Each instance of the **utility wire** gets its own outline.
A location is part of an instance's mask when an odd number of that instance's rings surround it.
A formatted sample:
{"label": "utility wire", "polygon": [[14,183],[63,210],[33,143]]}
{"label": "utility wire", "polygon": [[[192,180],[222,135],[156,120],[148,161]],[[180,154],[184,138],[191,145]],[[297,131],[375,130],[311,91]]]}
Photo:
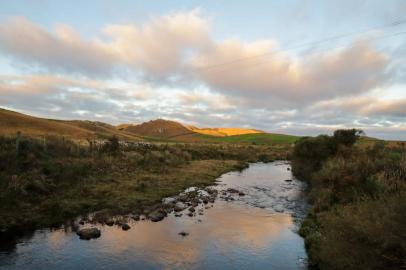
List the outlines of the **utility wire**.
{"label": "utility wire", "polygon": [[[240,68],[244,69],[261,66],[261,65],[266,64],[275,60],[274,58],[265,60],[261,59],[258,59],[263,61],[259,62],[251,63],[247,63],[251,65],[245,65],[241,67],[240,65]],[[382,36],[371,38],[371,40],[374,40],[388,38],[397,36],[404,35],[406,34],[406,31],[402,32],[399,32]],[[337,46],[329,49],[349,48],[355,47],[357,45],[361,43],[362,43],[362,41],[358,41],[356,42],[355,42],[349,46]],[[216,69],[216,72],[222,72],[220,71],[230,70],[231,67],[225,65],[221,67],[217,67],[221,69]],[[319,53],[325,52],[327,50],[325,49],[321,50],[317,50],[312,52],[313,55]],[[277,56],[279,55],[274,55]]]}
{"label": "utility wire", "polygon": [[366,30],[363,30],[332,36],[323,39],[312,42],[305,43],[297,45],[291,46],[286,47],[283,51],[281,50],[269,52],[257,55],[245,57],[222,63],[200,67],[193,69],[193,71],[200,71],[209,70],[228,65],[236,63],[247,60],[259,58],[270,55],[275,54],[279,52],[287,51],[304,47],[316,45],[334,40],[356,35],[364,34],[373,31],[390,27],[393,27],[404,24],[406,23],[406,19],[400,19],[390,23],[376,27],[370,28]]}

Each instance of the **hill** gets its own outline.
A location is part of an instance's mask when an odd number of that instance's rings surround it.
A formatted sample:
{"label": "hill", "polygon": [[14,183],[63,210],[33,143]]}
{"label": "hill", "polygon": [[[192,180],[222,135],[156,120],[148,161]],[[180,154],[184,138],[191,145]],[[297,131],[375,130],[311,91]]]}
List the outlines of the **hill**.
{"label": "hill", "polygon": [[80,140],[104,138],[110,137],[114,135],[121,139],[130,140],[141,140],[141,138],[125,132],[117,130],[114,126],[101,122],[91,121],[71,120],[71,121],[47,119],[35,117],[12,111],[0,108],[0,135],[7,136],[13,136],[19,131],[24,135],[34,137],[38,137],[46,135],[49,136],[63,136],[72,139]]}
{"label": "hill", "polygon": [[132,124],[123,124],[116,126],[101,122],[82,120],[58,120],[39,118],[0,108],[0,135],[13,136],[19,131],[24,135],[33,137],[52,136],[63,136],[67,138],[78,140],[95,139],[104,139],[113,136],[117,136],[120,140],[135,141],[145,140],[150,141],[215,143],[237,143],[260,144],[290,144],[296,141],[298,137],[289,135],[266,133],[262,131],[252,129],[232,128],[202,128],[186,126],[174,121],[161,119],[153,120],[136,125]]}
{"label": "hill", "polygon": [[192,126],[188,126],[189,129],[194,132],[207,135],[223,137],[227,136],[240,135],[247,134],[251,134],[266,133],[263,131],[253,129],[235,128],[199,128]]}
{"label": "hill", "polygon": [[141,136],[158,138],[165,139],[172,139],[180,136],[187,135],[191,135],[195,133],[178,122],[168,120],[160,119],[156,120],[152,120],[138,125],[120,125],[122,131],[125,131],[132,134]]}

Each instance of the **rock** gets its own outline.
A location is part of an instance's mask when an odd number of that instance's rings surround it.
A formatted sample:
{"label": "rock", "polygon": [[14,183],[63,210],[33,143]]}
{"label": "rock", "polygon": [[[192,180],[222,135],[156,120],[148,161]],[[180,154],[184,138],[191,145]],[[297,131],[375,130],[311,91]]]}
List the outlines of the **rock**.
{"label": "rock", "polygon": [[191,211],[190,213],[189,211],[188,216],[192,217],[194,215]]}
{"label": "rock", "polygon": [[236,189],[232,188],[228,188],[227,191],[227,192],[232,193],[238,193],[240,192]]}
{"label": "rock", "polygon": [[183,237],[187,236],[190,234],[188,232],[182,231],[178,234],[181,235]]}
{"label": "rock", "polygon": [[287,182],[292,182],[294,180],[290,179],[287,179],[283,181]]}
{"label": "rock", "polygon": [[122,226],[122,230],[126,231],[130,229],[131,227],[126,223],[125,222]]}
{"label": "rock", "polygon": [[245,193],[240,191],[238,194],[240,196],[245,196]]}
{"label": "rock", "polygon": [[190,207],[189,210],[189,211],[193,213],[194,211],[195,213],[195,208],[194,207]]}
{"label": "rock", "polygon": [[289,171],[292,169],[289,167],[286,169]]}
{"label": "rock", "polygon": [[166,197],[168,198],[163,198],[162,201],[163,204],[168,204],[175,203],[176,199],[177,198],[170,197]]}
{"label": "rock", "polygon": [[193,207],[197,207],[198,206],[198,202],[194,201],[191,203],[192,208]]}
{"label": "rock", "polygon": [[183,211],[183,210],[187,208],[187,205],[182,202],[177,202],[174,207],[174,211],[177,212]]}
{"label": "rock", "polygon": [[162,209],[157,209],[159,210],[156,210],[148,214],[149,219],[154,222],[156,222],[160,221],[166,217],[167,213]]}
{"label": "rock", "polygon": [[134,217],[133,215],[133,219],[136,221],[139,221],[140,220],[140,216],[139,215],[135,215]]}
{"label": "rock", "polygon": [[175,217],[181,217],[182,215],[182,213],[175,213]]}
{"label": "rock", "polygon": [[101,233],[99,229],[95,228],[86,228],[79,230],[77,233],[78,236],[79,234],[80,239],[87,240],[89,240],[93,238],[97,238],[101,236]]}
{"label": "rock", "polygon": [[210,203],[214,203],[215,202],[215,198],[210,198],[209,201]]}
{"label": "rock", "polygon": [[205,191],[210,194],[216,194],[219,192],[217,190],[213,188],[208,187],[204,189],[206,190]]}
{"label": "rock", "polygon": [[203,201],[204,204],[208,204],[209,200],[206,198],[204,198]]}
{"label": "rock", "polygon": [[109,219],[104,223],[108,226],[113,226],[114,224],[114,220],[113,219]]}

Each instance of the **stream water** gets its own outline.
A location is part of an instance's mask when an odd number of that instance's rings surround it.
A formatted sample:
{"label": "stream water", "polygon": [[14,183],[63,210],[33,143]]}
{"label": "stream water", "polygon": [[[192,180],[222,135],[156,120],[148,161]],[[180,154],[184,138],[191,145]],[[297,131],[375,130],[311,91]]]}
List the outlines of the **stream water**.
{"label": "stream water", "polygon": [[[233,172],[222,175],[218,180],[215,188],[221,191],[231,187],[244,192],[246,196],[236,196],[236,200],[228,201],[218,198],[211,207],[200,206],[196,209],[204,209],[203,215],[175,217],[173,213],[163,220],[155,223],[147,220],[133,221],[129,223],[131,230],[123,231],[120,227],[99,226],[101,230],[101,237],[90,241],[80,240],[77,235],[68,228],[55,230],[48,229],[35,231],[32,235],[20,239],[11,245],[0,244],[0,269],[306,269],[306,256],[303,240],[296,232],[300,221],[306,213],[306,202],[303,195],[304,184],[292,177],[289,162],[278,161],[265,164],[261,163],[251,164],[249,168],[241,172]],[[180,231],[188,232],[187,236],[178,235]]]}

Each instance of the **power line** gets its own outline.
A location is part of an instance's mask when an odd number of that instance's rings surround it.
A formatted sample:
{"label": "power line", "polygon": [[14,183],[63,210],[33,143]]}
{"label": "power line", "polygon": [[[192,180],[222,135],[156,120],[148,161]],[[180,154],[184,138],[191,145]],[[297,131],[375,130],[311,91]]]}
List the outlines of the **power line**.
{"label": "power line", "polygon": [[[244,69],[250,68],[254,67],[257,67],[264,64],[265,64],[275,60],[273,59],[269,59],[267,60],[255,63],[251,63],[251,65],[245,65],[241,67]],[[399,32],[378,37],[372,38],[370,39],[375,40],[380,39],[393,37],[396,36],[405,35],[406,33],[406,31],[402,32]],[[363,41],[359,41],[354,43],[349,46],[337,46],[331,49],[345,48],[349,48],[354,47]],[[216,69],[216,73],[217,72],[225,71],[227,69],[231,68],[225,65],[220,70]],[[321,53],[327,50],[324,50],[326,49],[322,50],[319,50],[312,53],[313,54]]]}
{"label": "power line", "polygon": [[224,66],[236,63],[243,61],[262,57],[278,53],[279,52],[287,51],[300,48],[305,47],[311,46],[339,39],[351,36],[363,34],[376,30],[391,27],[397,26],[406,23],[406,19],[400,19],[390,23],[376,27],[370,28],[366,30],[362,30],[333,36],[323,39],[312,42],[305,43],[297,45],[291,46],[286,47],[283,51],[281,50],[269,52],[257,55],[245,57],[226,62],[196,68],[192,71],[201,71],[213,69]]}

